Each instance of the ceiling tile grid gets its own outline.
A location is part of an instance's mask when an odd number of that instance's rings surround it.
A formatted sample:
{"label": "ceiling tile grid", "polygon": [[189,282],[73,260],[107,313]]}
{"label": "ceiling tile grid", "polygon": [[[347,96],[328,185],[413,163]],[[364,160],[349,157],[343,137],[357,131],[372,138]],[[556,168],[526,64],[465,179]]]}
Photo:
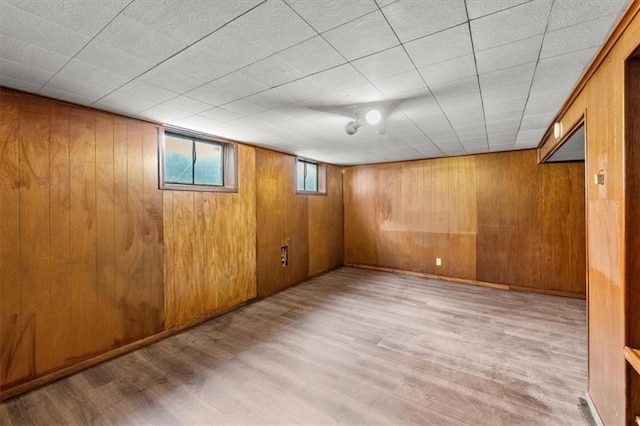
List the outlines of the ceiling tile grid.
{"label": "ceiling tile grid", "polygon": [[[491,152],[534,147],[627,6],[628,0],[588,1],[577,5],[575,0],[259,0],[99,0],[0,0],[0,82],[3,86],[271,148],[335,164],[359,164]],[[383,112],[383,126],[371,127],[359,116],[374,106]],[[356,135],[346,135],[345,124],[359,120],[362,124]]]}

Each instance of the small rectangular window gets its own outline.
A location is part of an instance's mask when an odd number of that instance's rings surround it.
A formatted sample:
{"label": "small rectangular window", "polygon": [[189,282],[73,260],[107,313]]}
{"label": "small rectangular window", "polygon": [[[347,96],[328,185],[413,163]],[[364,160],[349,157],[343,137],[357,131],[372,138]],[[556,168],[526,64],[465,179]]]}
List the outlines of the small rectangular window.
{"label": "small rectangular window", "polygon": [[165,189],[233,192],[237,189],[235,183],[236,151],[235,144],[213,140],[166,131],[161,142],[161,164],[160,188]]}
{"label": "small rectangular window", "polygon": [[326,193],[325,187],[326,187],[324,180],[325,178],[324,167],[318,164],[307,160],[297,159],[297,191],[301,193],[322,194]]}

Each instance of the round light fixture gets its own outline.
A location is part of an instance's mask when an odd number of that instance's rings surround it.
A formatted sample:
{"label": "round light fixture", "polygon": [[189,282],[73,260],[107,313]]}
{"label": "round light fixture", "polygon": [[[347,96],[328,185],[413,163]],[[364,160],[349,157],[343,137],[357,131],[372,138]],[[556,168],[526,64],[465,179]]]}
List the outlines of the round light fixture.
{"label": "round light fixture", "polygon": [[379,123],[382,117],[381,118],[381,113],[376,109],[372,109],[367,112],[365,117],[366,121],[369,125],[375,125]]}

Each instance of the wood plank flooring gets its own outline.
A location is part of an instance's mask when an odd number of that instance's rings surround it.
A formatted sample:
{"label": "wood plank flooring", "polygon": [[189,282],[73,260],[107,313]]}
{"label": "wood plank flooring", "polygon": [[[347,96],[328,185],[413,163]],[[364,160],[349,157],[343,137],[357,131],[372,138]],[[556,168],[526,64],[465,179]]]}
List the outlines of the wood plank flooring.
{"label": "wood plank flooring", "polygon": [[572,299],[505,291],[382,272],[344,267],[147,347],[0,404],[0,424],[358,424],[495,425],[505,424],[584,425],[577,403],[586,390],[586,322],[584,301]]}

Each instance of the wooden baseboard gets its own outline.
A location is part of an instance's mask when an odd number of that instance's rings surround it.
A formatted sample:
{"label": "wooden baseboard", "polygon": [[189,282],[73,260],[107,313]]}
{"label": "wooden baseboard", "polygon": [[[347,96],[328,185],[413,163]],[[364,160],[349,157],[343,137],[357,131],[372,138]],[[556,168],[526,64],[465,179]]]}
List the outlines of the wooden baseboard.
{"label": "wooden baseboard", "polygon": [[69,376],[108,360],[116,358],[161,340],[179,333],[194,326],[218,317],[248,304],[252,299],[241,303],[229,309],[190,321],[182,325],[169,329],[163,331],[128,344],[108,351],[68,366],[37,377],[28,381],[16,384],[9,387],[0,389],[0,401],[2,401]]}
{"label": "wooden baseboard", "polygon": [[403,274],[459,283],[487,287],[510,291],[518,291],[522,292],[543,294],[557,296],[580,299],[586,299],[586,294],[557,291],[505,284],[493,283],[489,282],[438,275],[398,269],[392,268],[360,264],[345,263],[345,266],[381,271]]}
{"label": "wooden baseboard", "polygon": [[590,419],[595,426],[605,426],[591,398],[589,393],[585,391],[584,399],[586,402],[589,416],[590,414]]}

